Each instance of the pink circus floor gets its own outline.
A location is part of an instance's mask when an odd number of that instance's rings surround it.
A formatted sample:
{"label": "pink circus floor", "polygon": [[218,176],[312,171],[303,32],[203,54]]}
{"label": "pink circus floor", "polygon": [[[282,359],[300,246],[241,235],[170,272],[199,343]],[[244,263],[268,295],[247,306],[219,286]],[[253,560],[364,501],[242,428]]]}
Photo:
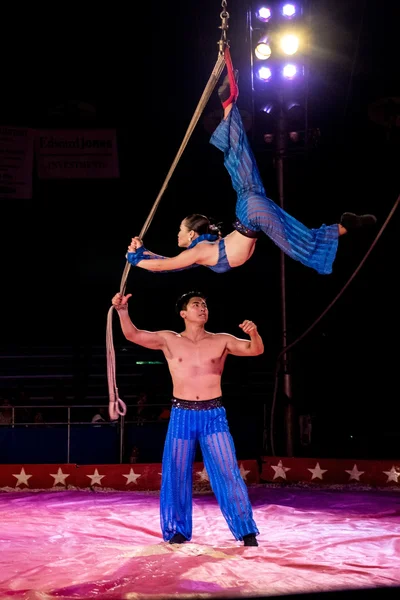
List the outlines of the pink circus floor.
{"label": "pink circus floor", "polygon": [[192,542],[177,547],[162,541],[159,524],[159,492],[54,489],[50,491],[29,491],[25,489],[0,493],[0,598],[17,600],[82,599],[222,598],[257,597],[363,588],[383,588],[400,585],[400,494],[398,490],[338,489],[265,484],[250,487],[249,491],[259,532],[259,547],[245,548],[233,539],[211,493],[194,493],[194,529]]}

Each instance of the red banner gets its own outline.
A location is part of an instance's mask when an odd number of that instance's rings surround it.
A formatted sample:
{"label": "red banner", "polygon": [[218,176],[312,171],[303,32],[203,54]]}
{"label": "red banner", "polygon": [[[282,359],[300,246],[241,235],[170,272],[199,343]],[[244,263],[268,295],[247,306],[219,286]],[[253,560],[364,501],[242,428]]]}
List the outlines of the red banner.
{"label": "red banner", "polygon": [[[6,464],[0,465],[0,489],[8,488],[23,489],[45,489],[62,487],[67,488],[75,487],[81,489],[96,486],[100,488],[120,490],[139,490],[144,491],[159,490],[161,483],[161,464],[105,464],[87,465],[65,464]],[[247,485],[258,483],[259,479],[258,466],[255,460],[238,461],[241,476]],[[193,486],[195,490],[203,491],[211,489],[207,472],[204,467],[203,463],[193,463]]]}
{"label": "red banner", "polygon": [[389,486],[400,487],[400,460],[372,460],[350,459],[302,458],[274,457],[262,457],[262,469],[260,477],[263,482],[283,483],[281,482],[296,483],[325,484],[332,485],[355,484],[384,487]]}
{"label": "red banner", "polygon": [[78,179],[87,178],[91,179],[106,178],[119,178],[119,172],[116,133],[114,129],[102,130],[45,130],[37,131],[35,135],[35,152],[39,179]]}
{"label": "red banner", "polygon": [[[238,466],[243,480],[248,486],[260,483],[284,484],[339,485],[345,489],[347,485],[369,486],[383,488],[400,488],[400,462],[395,460],[376,460],[273,457],[262,457],[261,474],[256,460],[238,460]],[[0,464],[0,489],[22,489],[76,488],[83,489],[95,486],[106,489],[147,491],[160,489],[162,464],[156,463],[146,464],[137,463],[133,464],[97,464],[87,465],[65,464]],[[208,474],[202,461],[193,464],[193,487],[195,491],[206,491],[211,489]]]}

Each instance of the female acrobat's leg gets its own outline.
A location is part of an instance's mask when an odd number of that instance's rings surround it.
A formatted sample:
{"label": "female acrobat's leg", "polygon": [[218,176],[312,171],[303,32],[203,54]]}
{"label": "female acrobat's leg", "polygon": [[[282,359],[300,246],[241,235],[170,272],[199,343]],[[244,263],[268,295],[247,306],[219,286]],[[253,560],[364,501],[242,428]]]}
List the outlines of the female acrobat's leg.
{"label": "female acrobat's leg", "polygon": [[246,134],[238,108],[235,103],[227,116],[219,125],[212,136],[210,142],[224,153],[224,164],[230,175],[233,187],[237,193],[236,217],[247,228],[254,231],[263,231],[285,254],[322,274],[328,274],[332,272],[332,265],[336,255],[338,245],[339,229],[338,224],[328,226],[324,225],[317,229],[310,229],[286,212],[266,196],[257,165]]}

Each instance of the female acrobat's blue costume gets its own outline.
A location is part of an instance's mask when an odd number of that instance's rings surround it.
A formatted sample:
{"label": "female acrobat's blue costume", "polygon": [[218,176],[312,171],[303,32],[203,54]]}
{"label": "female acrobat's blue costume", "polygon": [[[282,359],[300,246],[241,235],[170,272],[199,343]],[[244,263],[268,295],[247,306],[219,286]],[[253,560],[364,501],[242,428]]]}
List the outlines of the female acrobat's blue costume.
{"label": "female acrobat's blue costume", "polygon": [[237,219],[234,226],[238,231],[250,237],[255,237],[259,231],[263,231],[285,254],[322,274],[328,274],[332,272],[332,264],[335,258],[337,250],[339,233],[337,224],[328,226],[324,225],[317,229],[310,229],[291,216],[266,196],[257,165],[246,134],[238,108],[234,103],[227,118],[220,123],[211,138],[210,142],[224,153],[224,164],[230,175],[233,187],[237,193],[236,215]]}
{"label": "female acrobat's blue costume", "polygon": [[[337,224],[327,226],[323,225],[317,229],[310,229],[291,216],[266,196],[257,165],[246,134],[238,108],[234,103],[227,118],[220,123],[209,141],[224,153],[224,164],[231,177],[233,187],[237,193],[236,215],[237,219],[233,227],[244,235],[250,237],[257,237],[260,231],[264,232],[285,254],[322,274],[330,274],[337,251],[339,232]],[[143,255],[146,250],[142,245],[136,253],[128,253],[127,259],[134,267],[141,259],[162,258],[158,255]],[[230,269],[227,258],[223,258],[224,248],[224,241],[220,240],[220,254],[218,264],[209,268],[219,273]],[[212,241],[218,240],[217,236],[204,234],[192,242],[189,248],[206,239]]]}

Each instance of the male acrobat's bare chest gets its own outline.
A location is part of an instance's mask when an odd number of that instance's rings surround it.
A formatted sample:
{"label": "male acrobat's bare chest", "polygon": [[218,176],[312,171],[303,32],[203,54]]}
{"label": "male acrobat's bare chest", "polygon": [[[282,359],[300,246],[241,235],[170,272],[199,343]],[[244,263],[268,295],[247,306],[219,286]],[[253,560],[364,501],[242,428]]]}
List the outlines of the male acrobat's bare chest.
{"label": "male acrobat's bare chest", "polygon": [[181,336],[172,349],[172,356],[169,364],[173,364],[175,368],[180,368],[189,369],[193,372],[197,371],[204,372],[220,372],[226,359],[225,345],[217,338],[207,337],[202,340],[194,342]]}

